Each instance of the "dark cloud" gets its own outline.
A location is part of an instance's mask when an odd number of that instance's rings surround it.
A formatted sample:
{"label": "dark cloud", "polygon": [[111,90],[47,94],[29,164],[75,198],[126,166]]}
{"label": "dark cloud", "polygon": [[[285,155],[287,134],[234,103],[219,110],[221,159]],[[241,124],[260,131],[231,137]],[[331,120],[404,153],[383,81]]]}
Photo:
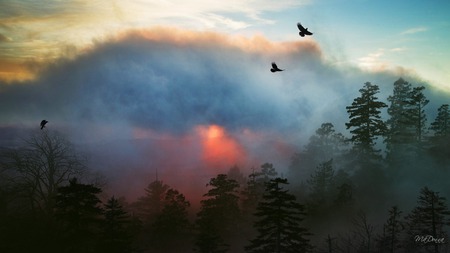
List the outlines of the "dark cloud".
{"label": "dark cloud", "polygon": [[[0,125],[7,126],[9,132],[16,133],[12,128],[21,126],[21,136],[29,126],[38,129],[39,123],[44,118],[48,120],[48,129],[57,128],[69,134],[75,142],[90,143],[84,149],[94,157],[93,167],[115,173],[109,173],[113,180],[118,180],[113,187],[136,192],[145,187],[157,167],[162,175],[186,173],[204,174],[205,181],[217,171],[205,171],[199,168],[203,151],[195,134],[196,127],[200,125],[221,125],[232,140],[247,153],[247,166],[259,167],[258,162],[272,162],[281,170],[286,169],[291,154],[305,145],[307,140],[323,122],[332,122],[338,131],[344,132],[348,116],[345,109],[359,94],[358,90],[368,81],[380,86],[379,98],[385,101],[392,91],[392,85],[400,76],[396,73],[386,72],[370,73],[354,68],[334,67],[324,60],[319,46],[311,40],[281,43],[273,43],[259,37],[251,38],[231,38],[220,34],[176,31],[161,28],[155,31],[134,31],[98,44],[72,60],[63,59],[48,65],[36,80],[19,83],[0,84]],[[428,109],[431,113],[448,99],[448,95],[429,89],[426,94],[431,101]],[[136,129],[155,134],[143,141],[133,140],[137,138]],[[136,185],[132,188],[120,184],[121,178],[137,178]],[[402,72],[402,77],[415,85],[423,84],[419,79]],[[275,74],[270,72],[271,61],[276,61],[279,67],[287,70]],[[15,145],[15,139],[7,137],[8,145]],[[430,114],[429,122],[435,117]]]}
{"label": "dark cloud", "polygon": [[[275,77],[268,70],[270,63],[267,54],[247,52],[235,46],[223,44],[208,44],[204,41],[180,46],[170,41],[152,41],[141,37],[131,36],[122,40],[99,45],[92,51],[72,61],[62,61],[49,67],[38,80],[28,84],[3,86],[1,95],[4,111],[3,120],[17,115],[32,116],[36,114],[46,114],[61,120],[73,119],[91,121],[126,122],[131,125],[163,131],[184,132],[199,124],[217,124],[232,128],[240,127],[265,128],[294,124],[297,112],[291,110],[288,100],[293,99],[276,89],[281,85],[282,76]],[[307,52],[293,52],[304,61],[311,60],[316,62],[315,55]]]}
{"label": "dark cloud", "polygon": [[[56,122],[72,124],[76,122],[95,122],[103,124],[126,125],[177,134],[184,133],[201,124],[218,124],[230,130],[244,128],[284,131],[298,130],[309,133],[325,121],[334,122],[339,127],[346,118],[345,106],[351,103],[365,81],[380,85],[382,93],[379,98],[385,98],[391,91],[392,84],[399,76],[393,73],[369,73],[354,69],[340,69],[332,66],[323,60],[319,46],[311,41],[283,43],[272,43],[262,38],[232,40],[220,34],[207,34],[191,32],[172,34],[170,29],[155,31],[134,31],[115,39],[101,43],[73,60],[61,60],[48,66],[41,74],[37,80],[19,84],[0,85],[0,105],[2,109],[1,121],[12,124],[16,121],[36,121],[45,116]],[[277,61],[278,65],[287,71],[273,74],[269,70],[271,61]]]}

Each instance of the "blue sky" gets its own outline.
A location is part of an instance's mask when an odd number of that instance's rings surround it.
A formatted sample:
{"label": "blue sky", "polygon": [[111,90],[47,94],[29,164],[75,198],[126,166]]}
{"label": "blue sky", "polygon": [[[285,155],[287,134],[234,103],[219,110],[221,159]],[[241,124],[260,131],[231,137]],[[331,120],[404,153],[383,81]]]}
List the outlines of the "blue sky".
{"label": "blue sky", "polygon": [[319,1],[287,11],[281,12],[276,16],[280,21],[279,27],[285,27],[274,34],[275,39],[294,39],[294,34],[290,34],[286,28],[297,19],[309,23],[310,29],[316,31],[314,39],[318,41],[330,60],[370,69],[402,67],[416,72],[428,81],[433,81],[438,86],[449,90],[449,76],[450,38],[450,4],[446,1]]}

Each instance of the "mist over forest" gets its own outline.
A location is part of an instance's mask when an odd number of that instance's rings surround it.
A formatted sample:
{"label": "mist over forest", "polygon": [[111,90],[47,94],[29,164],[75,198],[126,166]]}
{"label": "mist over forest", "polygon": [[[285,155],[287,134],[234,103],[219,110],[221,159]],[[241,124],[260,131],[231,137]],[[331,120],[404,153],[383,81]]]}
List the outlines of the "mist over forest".
{"label": "mist over forest", "polygon": [[[0,252],[24,252],[39,248],[52,252],[195,252],[323,252],[448,252],[450,213],[448,209],[450,161],[450,116],[448,94],[437,90],[409,70],[367,72],[348,66],[336,66],[327,61],[318,44],[312,41],[274,43],[258,36],[253,38],[227,37],[214,33],[185,32],[175,29],[134,30],[100,42],[75,57],[61,58],[42,67],[40,76],[35,80],[15,83],[0,83],[0,106],[2,110],[0,132],[0,236]],[[275,75],[269,71],[270,62],[275,60],[287,70]],[[287,221],[277,220],[277,207],[285,212]],[[42,129],[38,127],[43,118],[50,122]],[[279,230],[264,227],[264,223],[272,224]]]}

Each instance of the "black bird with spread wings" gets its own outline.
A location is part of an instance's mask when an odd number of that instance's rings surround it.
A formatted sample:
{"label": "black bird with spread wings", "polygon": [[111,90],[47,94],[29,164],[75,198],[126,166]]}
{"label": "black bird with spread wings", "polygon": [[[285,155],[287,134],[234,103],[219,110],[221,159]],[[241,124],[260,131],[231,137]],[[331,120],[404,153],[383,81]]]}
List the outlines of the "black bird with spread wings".
{"label": "black bird with spread wings", "polygon": [[272,62],[272,69],[271,67],[270,71],[273,72],[283,71],[283,70],[278,68],[275,62]]}
{"label": "black bird with spread wings", "polygon": [[306,35],[312,35],[314,34],[309,31],[308,32],[308,28],[304,28],[300,23],[297,23],[297,26],[300,31],[299,34],[302,38],[303,37]]}
{"label": "black bird with spread wings", "polygon": [[41,127],[41,131],[43,129],[48,122],[49,121],[46,121],[45,119],[41,121],[40,125]]}

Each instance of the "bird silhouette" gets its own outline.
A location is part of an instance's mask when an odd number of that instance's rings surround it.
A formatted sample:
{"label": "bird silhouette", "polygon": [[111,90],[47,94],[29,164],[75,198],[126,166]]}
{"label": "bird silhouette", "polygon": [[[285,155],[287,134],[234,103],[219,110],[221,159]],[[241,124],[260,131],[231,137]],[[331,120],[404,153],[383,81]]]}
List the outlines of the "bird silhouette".
{"label": "bird silhouette", "polygon": [[45,120],[42,120],[40,124],[41,128],[41,131],[43,129],[48,122],[48,121],[44,119]]}
{"label": "bird silhouette", "polygon": [[309,31],[308,32],[308,28],[304,28],[300,23],[297,23],[297,26],[300,31],[299,34],[302,38],[303,37],[306,35],[312,35],[314,34]]}
{"label": "bird silhouette", "polygon": [[275,62],[272,62],[272,69],[271,67],[270,71],[273,72],[283,71],[283,70],[278,68]]}

